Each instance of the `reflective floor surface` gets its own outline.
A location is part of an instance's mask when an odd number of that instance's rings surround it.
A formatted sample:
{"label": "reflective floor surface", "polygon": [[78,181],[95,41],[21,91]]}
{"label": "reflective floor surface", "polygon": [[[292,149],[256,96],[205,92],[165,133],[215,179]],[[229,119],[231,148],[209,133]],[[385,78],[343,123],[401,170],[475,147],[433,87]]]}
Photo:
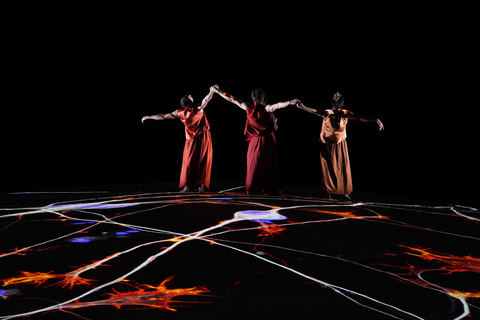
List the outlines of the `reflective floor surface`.
{"label": "reflective floor surface", "polygon": [[3,195],[0,207],[0,320],[28,317],[33,320],[46,319],[124,319],[439,319],[480,319],[480,210],[466,206],[431,204],[389,197],[354,197],[352,202],[340,199],[328,200],[300,193],[279,197],[246,195],[238,188],[205,194],[158,191],[140,192],[84,191],[46,192],[23,192]]}

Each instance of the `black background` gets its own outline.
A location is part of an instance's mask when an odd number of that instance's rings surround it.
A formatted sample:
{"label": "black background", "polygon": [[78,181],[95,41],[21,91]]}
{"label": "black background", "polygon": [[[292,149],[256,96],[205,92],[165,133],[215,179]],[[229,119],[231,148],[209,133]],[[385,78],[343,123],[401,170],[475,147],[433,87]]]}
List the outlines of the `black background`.
{"label": "black background", "polygon": [[[475,49],[470,20],[448,8],[337,8],[281,7],[215,7],[205,15],[206,4],[194,9],[181,4],[173,8],[148,7],[66,8],[22,8],[9,11],[10,19],[6,28],[2,117],[2,192],[135,183],[142,184],[177,181],[180,173],[184,136],[184,126],[177,120],[141,124],[141,116],[175,111],[183,94],[192,94],[196,101],[202,100],[212,84],[243,100],[250,100],[250,91],[259,87],[266,91],[272,103],[298,98],[309,107],[327,109],[332,95],[339,90],[345,97],[345,107],[356,114],[381,118],[386,129],[380,133],[375,123],[348,122],[348,142],[353,175],[354,191],[406,196],[449,202],[474,203],[478,185],[476,113],[479,100]],[[292,107],[276,112],[279,123],[277,141],[283,184],[317,187],[319,182],[318,139],[322,119]],[[219,182],[244,183],[246,143],[243,134],[245,115],[243,111],[215,95],[206,110],[211,127],[214,150],[212,188]]]}

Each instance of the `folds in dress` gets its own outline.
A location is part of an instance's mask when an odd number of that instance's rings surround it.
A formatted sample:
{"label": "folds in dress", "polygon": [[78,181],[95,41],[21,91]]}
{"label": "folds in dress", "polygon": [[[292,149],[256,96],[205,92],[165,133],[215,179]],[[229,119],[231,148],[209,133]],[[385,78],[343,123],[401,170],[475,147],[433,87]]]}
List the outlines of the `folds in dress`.
{"label": "folds in dress", "polygon": [[187,186],[196,188],[203,184],[208,189],[210,185],[213,153],[212,146],[212,140],[208,121],[204,111],[199,111],[197,107],[178,109],[178,116],[185,126],[186,138],[184,149],[182,167],[179,186],[182,187]]}
{"label": "folds in dress", "polygon": [[347,144],[346,140],[341,141],[341,142],[333,144],[321,144],[320,148],[321,178],[320,189],[324,192],[331,194],[350,194],[353,190],[351,171]]}
{"label": "folds in dress", "polygon": [[281,186],[280,181],[278,159],[274,129],[275,125],[273,115],[265,110],[265,105],[257,103],[247,106],[247,120],[245,129],[245,133],[249,144],[247,154],[246,189],[248,193],[261,193],[266,192],[270,194],[281,194]]}
{"label": "folds in dress", "polygon": [[272,194],[281,194],[281,185],[280,181],[278,160],[275,137],[273,132],[271,132],[265,136],[251,137],[249,144],[247,155],[247,163],[246,188],[249,193],[261,193],[266,192]]}
{"label": "folds in dress", "polygon": [[331,194],[349,194],[353,191],[352,178],[347,144],[346,139],[346,126],[349,119],[345,117],[351,111],[345,110],[326,110],[328,115],[324,117],[320,139],[321,144],[320,149],[321,176],[320,189],[325,192]]}

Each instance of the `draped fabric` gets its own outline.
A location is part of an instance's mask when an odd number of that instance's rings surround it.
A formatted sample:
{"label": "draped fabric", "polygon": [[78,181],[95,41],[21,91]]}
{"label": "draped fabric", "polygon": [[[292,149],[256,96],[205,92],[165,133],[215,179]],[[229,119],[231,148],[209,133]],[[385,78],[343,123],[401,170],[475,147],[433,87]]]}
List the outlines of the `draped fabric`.
{"label": "draped fabric", "polygon": [[350,194],[353,190],[351,171],[347,143],[345,139],[339,143],[331,144],[321,144],[320,149],[321,174],[320,189],[322,191],[331,194]]}
{"label": "draped fabric", "polygon": [[320,138],[320,142],[325,143],[338,143],[346,139],[347,135],[346,130],[346,126],[348,122],[348,118],[345,117],[351,112],[347,110],[334,110],[336,111],[328,110],[325,111],[329,114],[326,116],[324,116]]}
{"label": "draped fabric", "polygon": [[212,141],[207,118],[204,111],[199,111],[196,107],[181,109],[177,111],[180,119],[185,126],[186,138],[183,155],[183,159],[179,187],[187,186],[193,188],[197,188],[203,184],[208,189],[210,185],[213,153],[212,146]]}
{"label": "draped fabric", "polygon": [[185,126],[186,139],[192,139],[206,130],[209,130],[210,128],[207,118],[203,110],[201,111],[196,107],[192,107],[190,108],[182,108],[177,110],[178,115],[180,119]]}
{"label": "draped fabric", "polygon": [[273,115],[265,110],[265,105],[256,103],[250,104],[247,108],[247,120],[245,129],[245,133],[249,142],[247,154],[247,162],[246,189],[248,193],[266,193],[278,195],[281,194],[281,189],[278,160],[274,130],[274,119]]}
{"label": "draped fabric", "polygon": [[261,193],[266,192],[270,194],[281,194],[281,185],[280,181],[278,160],[275,136],[273,132],[265,136],[251,137],[249,144],[247,155],[247,163],[246,186],[247,192],[252,193]]}
{"label": "draped fabric", "polygon": [[350,194],[353,190],[351,171],[347,144],[346,139],[346,126],[348,122],[347,115],[351,112],[347,110],[326,110],[328,115],[324,117],[320,138],[321,145],[320,150],[321,175],[320,190],[330,194]]}
{"label": "draped fabric", "polygon": [[270,133],[274,131],[274,119],[273,114],[265,110],[265,104],[255,103],[253,104],[249,104],[246,110],[247,115],[247,119],[244,134],[251,137],[262,136]]}

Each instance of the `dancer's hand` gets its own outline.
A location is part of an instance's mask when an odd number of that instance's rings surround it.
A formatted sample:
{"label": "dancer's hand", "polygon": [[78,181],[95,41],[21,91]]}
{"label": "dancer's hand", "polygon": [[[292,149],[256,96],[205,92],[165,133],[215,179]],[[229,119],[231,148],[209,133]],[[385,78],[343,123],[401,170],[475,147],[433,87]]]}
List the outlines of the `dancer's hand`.
{"label": "dancer's hand", "polygon": [[147,120],[151,118],[148,116],[144,116],[141,121],[143,122],[141,123],[145,123],[146,119]]}
{"label": "dancer's hand", "polygon": [[376,121],[379,127],[379,131],[380,131],[384,130],[384,126],[382,122],[381,123],[380,119],[376,119]]}

